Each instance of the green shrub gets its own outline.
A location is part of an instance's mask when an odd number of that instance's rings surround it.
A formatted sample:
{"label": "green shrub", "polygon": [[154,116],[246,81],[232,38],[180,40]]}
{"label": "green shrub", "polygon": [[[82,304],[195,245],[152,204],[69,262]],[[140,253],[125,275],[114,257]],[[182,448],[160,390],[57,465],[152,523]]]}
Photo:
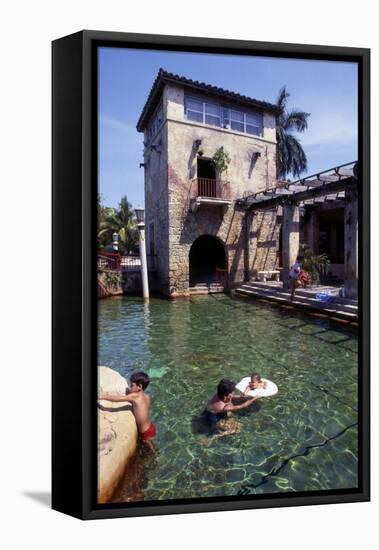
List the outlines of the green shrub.
{"label": "green shrub", "polygon": [[212,162],[217,174],[221,175],[222,173],[227,171],[229,163],[230,163],[231,159],[227,151],[225,151],[223,146],[222,146],[217,149],[212,158]]}
{"label": "green shrub", "polygon": [[320,283],[320,279],[321,275],[326,274],[330,265],[330,261],[326,254],[313,255],[309,246],[305,244],[301,244],[299,250],[299,255],[303,256],[302,268],[309,273],[310,277],[312,283],[317,285]]}

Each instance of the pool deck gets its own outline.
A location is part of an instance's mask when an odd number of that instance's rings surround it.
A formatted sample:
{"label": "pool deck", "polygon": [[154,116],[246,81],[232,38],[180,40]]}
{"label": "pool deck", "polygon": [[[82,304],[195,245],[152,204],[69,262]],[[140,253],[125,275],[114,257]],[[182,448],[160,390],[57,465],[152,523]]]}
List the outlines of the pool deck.
{"label": "pool deck", "polygon": [[[339,288],[335,286],[327,286],[323,285],[315,286],[311,286],[306,289],[302,289],[296,290],[295,295],[292,301],[288,290],[283,289],[282,282],[270,281],[264,282],[252,281],[238,286],[233,292],[241,296],[249,297],[261,300],[265,300],[276,303],[284,307],[304,310],[311,313],[349,322],[354,323],[358,323],[358,301],[340,297],[338,294]],[[333,296],[333,300],[326,303],[322,302],[316,298],[316,293],[325,292]]]}

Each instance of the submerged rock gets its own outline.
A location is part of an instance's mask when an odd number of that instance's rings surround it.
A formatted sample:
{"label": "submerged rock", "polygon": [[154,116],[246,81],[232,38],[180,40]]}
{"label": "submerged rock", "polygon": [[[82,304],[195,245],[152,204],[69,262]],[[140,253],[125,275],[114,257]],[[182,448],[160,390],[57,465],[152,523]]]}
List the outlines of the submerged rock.
{"label": "submerged rock", "polygon": [[[102,400],[98,404],[98,503],[104,503],[108,502],[124,474],[128,463],[136,451],[138,435],[136,423],[129,403],[118,403]],[[98,392],[107,392],[118,395],[125,395],[128,385],[126,379],[111,368],[100,366],[98,370]]]}

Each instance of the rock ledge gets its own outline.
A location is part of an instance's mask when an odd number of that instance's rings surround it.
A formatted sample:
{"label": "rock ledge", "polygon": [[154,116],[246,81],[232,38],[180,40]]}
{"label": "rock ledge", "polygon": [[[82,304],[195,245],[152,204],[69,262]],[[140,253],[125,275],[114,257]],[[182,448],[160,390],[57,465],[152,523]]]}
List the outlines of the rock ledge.
{"label": "rock ledge", "polygon": [[[128,463],[135,453],[137,446],[138,434],[135,419],[131,411],[131,406],[126,403],[114,403],[102,400],[98,402],[98,503],[105,503],[109,501],[123,475]],[[128,387],[127,380],[111,368],[100,366],[98,370],[98,392],[109,392],[115,394],[124,395]]]}

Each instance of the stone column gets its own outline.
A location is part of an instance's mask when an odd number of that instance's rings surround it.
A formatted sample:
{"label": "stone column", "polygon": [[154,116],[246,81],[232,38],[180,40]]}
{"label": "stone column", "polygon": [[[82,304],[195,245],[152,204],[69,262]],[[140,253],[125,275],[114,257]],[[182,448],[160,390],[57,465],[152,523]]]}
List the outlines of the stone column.
{"label": "stone column", "polygon": [[356,189],[350,189],[345,191],[345,210],[344,214],[345,218],[345,229],[344,233],[345,241],[345,296],[352,299],[357,299],[358,256],[358,199]]}
{"label": "stone column", "polygon": [[332,223],[330,227],[330,255],[334,258],[337,252],[337,227],[335,223]]}
{"label": "stone column", "polygon": [[319,215],[316,210],[312,209],[309,218],[307,226],[307,243],[310,248],[311,252],[316,256],[319,252]]}
{"label": "stone column", "polygon": [[257,217],[256,213],[252,212],[247,212],[245,215],[246,249],[245,250],[245,276],[247,281],[252,280],[255,276],[255,262],[257,250]]}
{"label": "stone column", "polygon": [[289,288],[289,274],[290,268],[296,260],[299,250],[299,229],[300,211],[298,206],[290,204],[283,206],[282,244],[283,280],[283,288]]}

